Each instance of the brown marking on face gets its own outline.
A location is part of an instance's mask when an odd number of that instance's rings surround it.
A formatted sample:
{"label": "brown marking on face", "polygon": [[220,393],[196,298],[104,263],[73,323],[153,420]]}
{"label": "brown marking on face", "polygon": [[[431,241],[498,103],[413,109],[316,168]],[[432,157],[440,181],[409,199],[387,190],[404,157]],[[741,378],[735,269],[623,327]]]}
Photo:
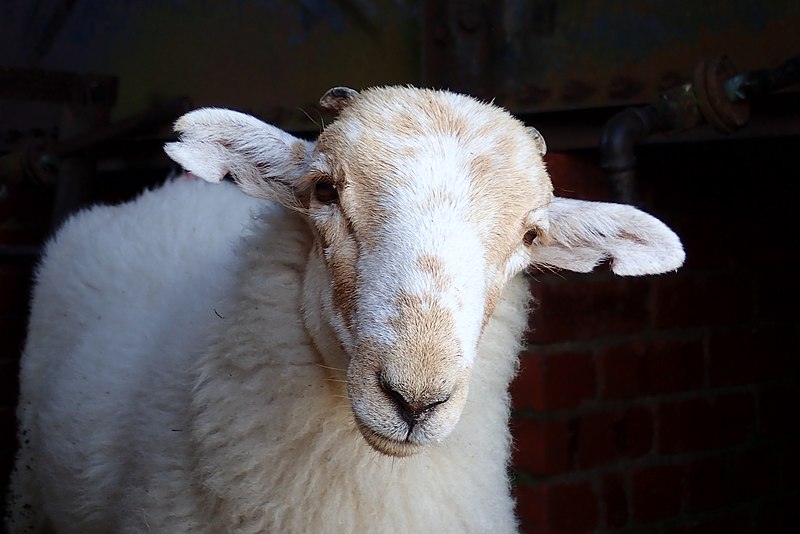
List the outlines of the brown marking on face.
{"label": "brown marking on face", "polygon": [[341,315],[345,328],[352,331],[354,310],[358,293],[356,283],[355,259],[348,254],[342,254],[337,251],[333,255],[332,259],[329,265],[331,272],[332,294],[332,303],[334,307]]}
{"label": "brown marking on face", "polygon": [[306,144],[302,141],[296,141],[291,144],[290,150],[290,160],[293,165],[300,166],[305,162],[306,158]]}
{"label": "brown marking on face", "polygon": [[471,214],[475,214],[473,221],[482,231],[481,239],[488,264],[500,268],[522,242],[526,231],[523,222],[530,211],[549,202],[552,197],[552,187],[532,139],[523,125],[509,117],[503,130],[499,132],[497,126],[502,121],[494,121],[476,130],[475,135],[491,140],[488,150],[476,151],[467,166],[471,182]]}
{"label": "brown marking on face", "polygon": [[356,265],[358,258],[358,248],[346,219],[340,215],[335,215],[331,224],[318,228],[317,234],[320,247],[319,252],[322,256],[328,268],[331,280],[332,298],[333,307],[340,315],[347,329],[351,330],[357,295],[357,286]]}
{"label": "brown marking on face", "polygon": [[443,260],[438,256],[423,254],[418,257],[416,261],[417,267],[423,272],[429,275],[432,279],[434,283],[434,288],[439,291],[444,291],[453,281],[452,277],[448,275]]}
{"label": "brown marking on face", "polygon": [[444,189],[436,189],[428,192],[428,196],[423,200],[420,206],[422,211],[432,211],[446,207],[455,207],[462,203],[456,195],[451,192]]}
{"label": "brown marking on face", "polygon": [[397,149],[397,155],[401,158],[408,160],[413,160],[421,156],[418,149],[410,145],[403,145]]}
{"label": "brown marking on face", "polygon": [[[415,377],[418,382],[426,377],[443,375],[443,368],[458,366],[458,356],[461,351],[456,335],[454,318],[451,310],[443,306],[435,296],[430,294],[416,295],[401,293],[393,305],[397,313],[388,322],[398,336],[396,351],[402,354],[407,366],[411,372],[407,373],[410,377]],[[429,386],[423,383],[413,383],[409,385],[411,392],[423,390]]]}
{"label": "brown marking on face", "polygon": [[499,129],[497,123],[493,121],[487,121],[480,124],[472,130],[472,134],[474,138],[488,139],[492,139],[496,138],[498,134],[502,133],[502,130]]}
{"label": "brown marking on face", "polygon": [[368,250],[373,250],[381,244],[378,235],[390,215],[382,206],[384,197],[391,196],[392,191],[408,185],[408,178],[397,172],[394,164],[400,164],[413,152],[409,146],[407,154],[403,148],[398,153],[388,154],[386,148],[370,135],[366,136],[355,146],[347,140],[332,134],[335,123],[322,134],[318,142],[318,150],[326,155],[332,166],[331,179],[339,188],[341,209],[348,218],[361,244],[365,245]]}
{"label": "brown marking on face", "polygon": [[449,102],[439,98],[432,94],[429,94],[421,99],[420,108],[424,118],[429,122],[429,127],[432,133],[444,133],[459,138],[467,135],[471,128],[471,124],[466,115],[463,111]]}
{"label": "brown marking on face", "polygon": [[409,113],[396,113],[390,125],[393,134],[400,138],[407,139],[412,139],[419,135],[419,124],[413,114]]}
{"label": "brown marking on face", "polygon": [[485,307],[482,322],[482,328],[484,328],[493,314],[497,304],[501,298],[503,286],[499,283],[495,283],[490,286],[485,295]]}
{"label": "brown marking on face", "polygon": [[470,175],[475,181],[475,177],[489,176],[493,172],[495,172],[496,166],[496,157],[492,154],[479,153],[473,157],[469,162],[468,169]]}

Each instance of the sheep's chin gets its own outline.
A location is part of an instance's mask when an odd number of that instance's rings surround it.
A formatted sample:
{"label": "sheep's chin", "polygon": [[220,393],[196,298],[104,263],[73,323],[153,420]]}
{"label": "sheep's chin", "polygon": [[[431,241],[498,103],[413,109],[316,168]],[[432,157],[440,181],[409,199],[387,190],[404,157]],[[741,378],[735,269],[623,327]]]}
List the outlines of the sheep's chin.
{"label": "sheep's chin", "polygon": [[423,446],[406,441],[398,441],[381,435],[368,428],[356,418],[355,419],[357,426],[365,440],[375,451],[388,456],[397,457],[408,457],[420,452]]}

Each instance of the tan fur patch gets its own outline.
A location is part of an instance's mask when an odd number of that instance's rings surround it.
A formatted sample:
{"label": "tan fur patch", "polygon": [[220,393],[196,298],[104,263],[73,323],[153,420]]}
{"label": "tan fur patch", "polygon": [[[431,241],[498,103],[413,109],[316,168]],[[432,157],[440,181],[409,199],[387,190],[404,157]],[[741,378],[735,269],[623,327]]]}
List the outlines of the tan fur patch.
{"label": "tan fur patch", "polygon": [[442,292],[446,287],[452,283],[452,277],[446,274],[446,270],[444,262],[440,257],[431,255],[422,255],[417,258],[416,264],[417,264],[421,271],[431,276],[434,282],[435,289]]}
{"label": "tan fur patch", "polygon": [[328,252],[322,254],[330,273],[332,288],[332,303],[335,309],[340,315],[347,329],[351,330],[357,294],[357,275],[355,267],[358,259],[358,250],[354,238],[349,230],[347,222],[343,217],[339,217],[337,226],[330,226],[320,229],[319,239],[323,248]]}
{"label": "tan fur patch", "polygon": [[[441,305],[436,297],[430,294],[420,295],[401,294],[393,305],[398,314],[388,321],[398,335],[398,347],[411,372],[408,376],[423,379],[427,376],[442,376],[442,367],[457,365],[460,350],[454,329],[454,318],[451,310]],[[413,389],[426,389],[427,385],[411,385]]]}
{"label": "tan fur patch", "polygon": [[334,254],[329,266],[331,271],[332,291],[332,300],[334,308],[340,313],[345,326],[348,330],[352,330],[353,322],[353,318],[357,295],[355,260],[350,254],[342,254],[338,252]]}
{"label": "tan fur patch", "polygon": [[290,159],[293,165],[302,166],[306,159],[306,149],[305,144],[301,141],[297,141],[292,144],[290,154]]}
{"label": "tan fur patch", "polygon": [[496,306],[502,295],[502,286],[495,282],[487,291],[485,298],[485,306],[484,315],[482,321],[482,328],[484,328],[493,314]]}

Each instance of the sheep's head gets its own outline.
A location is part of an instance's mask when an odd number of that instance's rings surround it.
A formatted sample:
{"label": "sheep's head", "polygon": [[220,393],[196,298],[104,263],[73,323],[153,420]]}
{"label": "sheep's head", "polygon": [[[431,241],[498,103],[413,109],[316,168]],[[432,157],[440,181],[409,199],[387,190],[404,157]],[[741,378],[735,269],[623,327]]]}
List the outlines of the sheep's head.
{"label": "sheep's head", "polygon": [[[403,457],[446,437],[458,422],[467,394],[469,379],[482,332],[507,281],[531,264],[586,272],[606,258],[615,272],[626,276],[675,270],[684,261],[679,239],[663,223],[629,206],[554,198],[542,158],[546,147],[540,135],[498,108],[459,94],[407,88],[376,88],[361,93],[337,87],[322,97],[322,105],[341,114],[312,144],[240,113],[214,109],[198,110],[180,118],[176,125],[182,141],[166,146],[170,156],[195,174],[213,182],[230,173],[246,193],[280,202],[306,214],[315,237],[306,278],[306,302],[314,302],[314,310],[305,309],[306,316],[321,310],[326,329],[336,337],[337,352],[345,359],[328,363],[347,367],[347,385],[355,420],[366,440],[379,452]],[[310,328],[316,337],[324,337],[317,328]]]}

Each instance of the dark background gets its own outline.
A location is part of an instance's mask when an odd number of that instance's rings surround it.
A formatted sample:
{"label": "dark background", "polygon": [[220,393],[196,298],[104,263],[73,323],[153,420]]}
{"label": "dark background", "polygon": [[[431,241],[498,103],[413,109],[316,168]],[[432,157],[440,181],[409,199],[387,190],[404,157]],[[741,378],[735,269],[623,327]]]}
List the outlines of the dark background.
{"label": "dark background", "polygon": [[[800,95],[796,84],[752,93],[743,104],[719,103],[740,121],[725,134],[703,106],[698,68],[725,54],[730,59],[719,80],[760,69],[775,69],[800,53],[800,3],[793,1],[612,1],[600,3],[552,0],[485,2],[366,0],[256,2],[80,0],[8,1],[0,3],[0,484],[4,487],[14,454],[18,359],[24,342],[30,285],[39,247],[62,219],[85,203],[123,201],[175,170],[161,150],[173,118],[192,106],[215,105],[245,110],[303,136],[314,136],[325,119],[315,101],[330,87],[405,84],[451,88],[497,102],[541,130],[550,147],[547,161],[558,195],[612,201],[625,195],[675,228],[685,242],[687,263],[678,273],[646,278],[616,278],[603,268],[589,275],[530,273],[537,302],[519,377],[513,384],[515,449],[513,467],[519,514],[526,532],[559,533],[794,532],[798,527],[798,432],[792,398],[799,392],[797,181],[800,176]],[[634,180],[620,190],[619,169],[608,169],[608,147],[600,147],[605,124],[623,109],[660,102],[686,84],[688,95],[663,131],[623,136]]]}

